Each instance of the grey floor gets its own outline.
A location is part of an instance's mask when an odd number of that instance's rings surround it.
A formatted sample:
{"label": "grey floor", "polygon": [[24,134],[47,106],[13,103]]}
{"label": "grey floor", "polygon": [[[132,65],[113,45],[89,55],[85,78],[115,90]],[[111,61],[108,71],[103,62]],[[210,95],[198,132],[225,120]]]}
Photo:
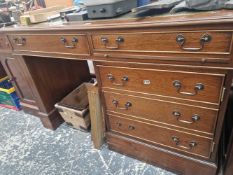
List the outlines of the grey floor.
{"label": "grey floor", "polygon": [[173,175],[172,173],[125,156],[111,151],[107,149],[107,146],[103,146],[103,150],[98,150],[94,149],[91,140],[90,133],[85,133],[71,129],[62,124],[56,131],[51,131],[43,128],[38,118],[25,114],[22,112],[16,112],[8,109],[0,108],[0,175]]}

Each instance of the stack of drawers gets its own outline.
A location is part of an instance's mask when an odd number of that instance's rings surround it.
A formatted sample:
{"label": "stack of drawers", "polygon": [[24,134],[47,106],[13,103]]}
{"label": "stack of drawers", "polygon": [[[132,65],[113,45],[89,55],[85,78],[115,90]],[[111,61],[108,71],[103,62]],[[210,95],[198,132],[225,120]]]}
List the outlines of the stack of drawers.
{"label": "stack of drawers", "polygon": [[[120,136],[125,139],[130,139],[156,146],[182,154],[200,159],[209,160],[215,145],[213,138],[218,117],[218,105],[220,102],[223,89],[224,74],[213,74],[193,72],[175,71],[129,67],[118,67],[98,65],[102,86],[102,92],[105,103],[107,128],[107,131],[110,137],[107,136],[109,145],[114,144],[110,136]],[[127,149],[125,146],[121,152],[125,150],[133,148],[129,145]],[[206,107],[208,106],[217,106],[215,107]]]}
{"label": "stack of drawers", "polygon": [[[117,151],[161,166],[181,174],[195,175],[202,174],[215,174],[217,169],[213,159],[214,156],[215,140],[214,140],[220,107],[224,94],[225,86],[224,88],[225,72],[216,72],[203,69],[188,68],[175,68],[145,64],[141,65],[132,63],[105,63],[101,63],[96,63],[96,69],[101,85],[102,97],[105,104],[105,115],[107,134],[107,141],[110,148]],[[113,53],[118,49],[120,50],[133,45],[124,45],[118,44]],[[94,42],[98,48],[96,35]],[[224,46],[217,49],[229,49]],[[165,44],[164,49],[170,46]],[[152,40],[147,38],[147,43]],[[125,38],[124,42],[130,41]],[[174,50],[177,47],[170,47]],[[212,51],[207,49],[205,52]],[[218,37],[223,35],[215,35]],[[98,38],[104,38],[103,36]]]}

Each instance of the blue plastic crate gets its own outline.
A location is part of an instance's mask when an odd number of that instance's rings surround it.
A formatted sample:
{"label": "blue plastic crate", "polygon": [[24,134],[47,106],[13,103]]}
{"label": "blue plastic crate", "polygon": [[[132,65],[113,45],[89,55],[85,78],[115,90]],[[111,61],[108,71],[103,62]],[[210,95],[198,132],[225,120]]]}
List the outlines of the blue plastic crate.
{"label": "blue plastic crate", "polygon": [[0,80],[0,88],[7,89],[9,89],[13,87],[12,83],[9,81],[8,77],[6,77],[1,79]]}
{"label": "blue plastic crate", "polygon": [[0,80],[0,106],[1,106],[16,110],[20,110],[21,108],[20,102],[20,98],[18,97],[14,88],[10,81],[9,81],[7,77],[6,77]]}

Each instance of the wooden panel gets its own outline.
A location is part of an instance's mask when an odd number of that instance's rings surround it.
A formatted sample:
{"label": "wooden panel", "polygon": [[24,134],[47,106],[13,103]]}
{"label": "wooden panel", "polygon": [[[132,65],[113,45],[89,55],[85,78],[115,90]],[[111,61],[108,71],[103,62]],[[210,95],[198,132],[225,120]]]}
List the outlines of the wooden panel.
{"label": "wooden panel", "polygon": [[12,50],[10,43],[7,37],[3,35],[0,35],[0,51],[3,52],[8,52]]}
{"label": "wooden panel", "polygon": [[[231,40],[232,32],[213,32],[209,31],[191,32],[184,32],[180,31],[182,32],[162,33],[124,33],[108,34],[104,34],[92,35],[93,44],[96,51],[107,51],[112,50],[112,51],[135,52],[162,52],[169,53],[167,52],[178,53],[187,52],[187,53],[191,52],[192,54],[201,53],[223,54],[230,53],[231,47]],[[202,48],[200,40],[205,34],[211,37],[210,41],[205,43],[202,50],[197,48]],[[182,35],[185,39],[185,43],[182,47],[186,49],[181,49],[180,45],[178,44],[176,39],[178,35]],[[122,38],[121,42],[116,40]],[[105,42],[102,40],[105,39]]]}
{"label": "wooden panel", "polygon": [[41,108],[42,112],[48,113],[52,110],[54,110],[54,105],[61,100],[72,91],[84,82],[88,82],[91,78],[88,68],[87,62],[83,61],[69,60],[62,59],[58,59],[52,58],[54,59],[35,57],[24,57],[26,63],[31,75],[33,80],[36,85],[40,97],[42,102]]}
{"label": "wooden panel", "polygon": [[116,135],[108,133],[107,136],[107,141],[110,149],[139,159],[160,167],[161,167],[174,172],[178,174],[191,175],[215,175],[217,170],[217,167],[215,163],[211,163],[191,158],[169,151],[140,142],[130,139]]}
{"label": "wooden panel", "polygon": [[22,102],[33,105],[36,105],[36,99],[32,91],[32,87],[29,82],[28,82],[25,74],[23,70],[24,70],[20,63],[20,62],[17,58],[11,57],[6,56],[5,58],[1,60],[2,64],[4,67],[7,73],[9,78],[12,79],[13,84],[16,89],[18,95],[21,99]]}
{"label": "wooden panel", "polygon": [[105,124],[102,109],[102,105],[100,100],[100,96],[98,88],[99,87],[90,83],[86,83],[86,84],[88,91],[89,108],[90,112],[91,122],[91,131],[92,139],[94,146],[96,149],[100,149],[101,147],[104,143],[105,128]]}
{"label": "wooden panel", "polygon": [[[177,150],[185,152],[185,153],[197,155],[202,157],[209,158],[211,151],[212,143],[212,139],[196,136],[198,135],[192,135],[178,131],[179,130],[174,130],[156,125],[154,125],[134,120],[117,117],[112,115],[108,115],[108,116],[110,131],[118,132],[119,133],[146,141],[167,147]],[[173,138],[178,140],[174,141]],[[194,146],[191,146],[193,142]]]}
{"label": "wooden panel", "polygon": [[[85,35],[73,34],[69,35],[65,34],[59,34],[55,35],[47,34],[39,35],[33,34],[35,35],[9,35],[9,38],[14,50],[21,51],[41,52],[46,53],[61,53],[65,54],[84,55],[90,55],[90,53],[87,38]],[[65,39],[62,41],[60,40]]]}
{"label": "wooden panel", "polygon": [[[190,130],[189,132],[192,133],[194,129],[196,132],[207,133],[213,136],[215,130],[215,126],[217,119],[218,110],[209,109],[182,104],[155,99],[146,98],[130,95],[125,95],[108,91],[104,91],[104,95],[106,106],[107,111],[111,111],[132,116],[133,117],[142,119],[146,119],[147,122],[154,121],[158,124],[159,123],[165,124],[167,125],[181,127]],[[132,104],[127,108],[124,106],[128,103]],[[127,118],[129,116],[124,116]],[[180,114],[180,116],[177,115]]]}
{"label": "wooden panel", "polygon": [[[222,87],[224,78],[224,74],[209,74],[190,72],[169,71],[165,70],[142,69],[134,68],[117,67],[105,66],[99,66],[98,65],[103,88],[115,88],[127,91],[137,91],[137,92],[153,94],[160,96],[167,96],[205,102],[209,102],[215,104],[219,104]],[[180,82],[180,92],[178,92],[178,88],[174,87],[174,83],[176,80]],[[195,91],[195,88],[200,83],[204,85],[204,89]]]}

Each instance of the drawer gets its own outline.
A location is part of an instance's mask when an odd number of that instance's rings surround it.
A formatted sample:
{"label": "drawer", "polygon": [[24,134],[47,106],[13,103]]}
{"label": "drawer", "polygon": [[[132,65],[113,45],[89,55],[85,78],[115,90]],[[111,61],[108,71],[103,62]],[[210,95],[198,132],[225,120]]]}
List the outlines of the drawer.
{"label": "drawer", "polygon": [[92,39],[93,45],[95,51],[118,51],[132,53],[174,53],[211,54],[228,54],[231,52],[231,48],[232,32],[204,31],[197,31],[187,32],[173,32],[159,33],[147,32],[127,33],[105,34],[100,34],[92,35]]}
{"label": "drawer", "polygon": [[198,101],[210,103],[215,104],[219,104],[224,78],[225,74],[212,74],[204,73],[188,72],[170,71],[166,70],[144,69],[138,68],[116,67],[98,65],[102,86],[104,88],[114,88],[127,91],[131,91],[152,94],[159,96],[166,96],[179,98]]}
{"label": "drawer", "polygon": [[[208,162],[199,160],[188,156],[184,156],[175,152],[169,151],[156,146],[152,146],[151,144],[146,144],[143,142],[139,142],[138,140],[130,139],[127,137],[121,136],[118,134],[110,133],[106,133],[106,137],[109,149],[116,151],[125,155],[133,157],[151,164],[151,163],[158,167],[172,171],[176,174],[183,175],[215,175],[218,167],[215,162]],[[160,175],[164,173],[156,173],[153,175]],[[149,173],[143,173],[146,174],[151,174]]]}
{"label": "drawer", "polygon": [[124,135],[129,136],[153,143],[157,144],[184,152],[191,154],[197,155],[202,157],[209,158],[213,146],[212,139],[207,138],[180,132],[176,130],[171,130],[171,129],[158,126],[149,124],[147,123],[137,121],[114,116],[112,115],[107,118],[109,119],[109,123],[110,131],[120,133]]}
{"label": "drawer", "polygon": [[34,35],[9,35],[9,38],[11,43],[14,50],[21,51],[41,52],[50,53],[62,53],[66,54],[83,55],[90,55],[89,47],[86,35],[70,34],[52,34],[54,35],[49,34],[45,34],[41,35],[37,34],[32,34]]}
{"label": "drawer", "polygon": [[190,130],[195,130],[196,132],[200,132],[207,133],[213,136],[215,129],[216,119],[217,121],[218,110],[202,108],[200,107],[195,107],[190,105],[182,104],[155,99],[146,98],[129,95],[124,95],[116,93],[106,91],[104,94],[107,112],[115,112],[119,113],[124,114],[128,117],[127,115],[137,118],[144,119],[148,121],[154,121],[158,123],[162,123],[171,126],[181,127]]}
{"label": "drawer", "polygon": [[11,46],[9,41],[7,37],[5,36],[0,36],[0,48],[1,52],[4,51],[4,52],[7,51],[11,51]]}

